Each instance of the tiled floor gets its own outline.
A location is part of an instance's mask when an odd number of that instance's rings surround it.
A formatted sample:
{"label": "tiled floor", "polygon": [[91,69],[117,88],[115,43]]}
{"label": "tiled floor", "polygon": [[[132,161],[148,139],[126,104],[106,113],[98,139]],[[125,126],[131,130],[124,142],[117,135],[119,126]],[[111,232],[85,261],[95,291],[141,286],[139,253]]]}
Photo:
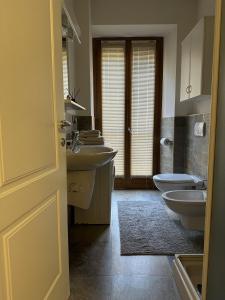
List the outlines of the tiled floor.
{"label": "tiled floor", "polygon": [[112,219],[111,226],[107,226],[101,225],[97,226],[91,225],[84,225],[74,226],[70,233],[70,265],[71,287],[71,295],[70,300],[153,300],[180,300],[173,278],[171,267],[167,256],[120,256],[120,243],[118,219],[117,208],[117,200],[145,200],[154,197],[160,197],[158,192],[154,191],[114,191],[112,205]]}

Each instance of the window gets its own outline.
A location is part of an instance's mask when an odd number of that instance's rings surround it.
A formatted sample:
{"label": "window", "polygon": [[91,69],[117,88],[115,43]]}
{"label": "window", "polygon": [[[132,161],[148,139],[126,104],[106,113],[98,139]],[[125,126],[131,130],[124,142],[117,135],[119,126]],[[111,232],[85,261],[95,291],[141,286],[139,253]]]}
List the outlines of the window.
{"label": "window", "polygon": [[119,151],[115,158],[116,172],[117,176],[124,176],[124,135],[125,125],[124,121],[125,107],[125,42],[108,42],[106,41],[102,43],[102,114],[102,133],[105,139],[106,144],[110,144]]}
{"label": "window", "polygon": [[159,171],[160,133],[161,107],[162,79],[162,54],[163,38],[121,38],[119,39],[94,39],[93,43],[94,63],[95,118],[96,128],[102,131],[106,144],[110,144],[114,148],[118,150],[118,154],[115,158],[116,178],[115,185],[121,188],[142,188],[153,187],[152,176]]}
{"label": "window", "polygon": [[67,97],[69,93],[69,84],[68,67],[68,61],[67,46],[66,39],[63,39],[62,50],[62,57],[63,75],[63,85],[64,99],[67,99]]}

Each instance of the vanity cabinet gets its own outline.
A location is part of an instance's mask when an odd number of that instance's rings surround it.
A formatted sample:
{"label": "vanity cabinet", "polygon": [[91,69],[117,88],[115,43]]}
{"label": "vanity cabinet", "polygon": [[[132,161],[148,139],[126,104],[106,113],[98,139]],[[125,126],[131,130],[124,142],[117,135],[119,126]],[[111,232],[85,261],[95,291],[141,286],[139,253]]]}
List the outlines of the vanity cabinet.
{"label": "vanity cabinet", "polygon": [[214,17],[203,17],[197,24],[193,29],[182,42],[181,49],[182,47],[181,62],[181,80],[180,101],[191,99],[200,96],[209,96],[211,93],[211,81],[212,69],[213,47],[214,19]]}

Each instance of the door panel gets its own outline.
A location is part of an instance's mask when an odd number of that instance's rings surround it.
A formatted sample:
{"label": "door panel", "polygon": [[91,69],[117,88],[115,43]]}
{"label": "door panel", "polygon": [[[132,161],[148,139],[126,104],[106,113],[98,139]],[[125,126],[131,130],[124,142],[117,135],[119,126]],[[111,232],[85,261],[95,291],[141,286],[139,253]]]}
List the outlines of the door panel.
{"label": "door panel", "polygon": [[[40,206],[13,224],[2,233],[2,237],[4,253],[5,270],[7,286],[6,287],[8,299],[38,299],[46,299],[58,278],[61,274],[62,268],[62,264],[60,254],[60,241],[59,228],[60,214],[57,194],[55,194],[46,199]],[[38,290],[36,288],[37,282],[40,282]],[[23,271],[21,275],[21,266],[23,266]],[[48,226],[43,225],[48,223]]]}
{"label": "door panel", "polygon": [[0,299],[8,300],[21,299],[27,300],[34,299],[46,299],[63,300],[69,298],[69,283],[68,260],[67,229],[66,167],[66,149],[60,145],[60,139],[65,137],[65,133],[58,130],[58,122],[64,118],[64,109],[62,79],[61,0],[24,0],[22,1],[5,1],[0,11],[1,54],[0,63],[1,96],[0,105],[0,177],[1,181],[0,196]]}
{"label": "door panel", "polygon": [[189,90],[188,90],[190,83],[190,71],[191,51],[191,37],[189,34],[183,41],[181,47],[182,45],[181,70],[181,81],[180,100],[182,101],[186,100],[190,98]]}
{"label": "door panel", "polygon": [[203,18],[193,30],[192,29],[191,36],[191,51],[190,78],[190,83],[191,89],[190,98],[198,96],[202,94],[202,76],[203,60],[204,54],[203,56],[204,48],[204,21]]}
{"label": "door panel", "polygon": [[[4,184],[17,178],[47,167],[54,167],[56,163],[54,124],[54,103],[52,83],[52,60],[51,29],[50,25],[51,9],[50,0],[46,1],[32,1],[15,2],[12,8],[11,1],[6,1],[1,11],[1,15],[2,21],[10,37],[5,39],[1,46],[1,51],[8,54],[3,63],[1,86],[1,96],[4,100],[4,108],[1,112],[1,139],[2,151],[1,155],[2,171],[2,180]],[[22,12],[20,17],[12,15]],[[28,14],[28,11],[32,11],[36,13]],[[39,29],[35,30],[38,25]],[[35,110],[35,114],[31,113]]]}
{"label": "door panel", "polygon": [[156,41],[132,41],[132,77],[131,82],[132,88],[131,111],[131,154],[131,177],[140,176],[153,176],[153,161],[154,137],[155,91],[155,50]]}
{"label": "door panel", "polygon": [[118,150],[118,154],[116,155],[115,162],[116,172],[117,176],[124,176],[125,172],[124,168],[125,152],[124,154],[125,148],[124,138],[125,124],[124,120],[125,110],[125,45],[124,41],[115,41],[111,42],[103,41],[101,47],[102,45],[102,64],[101,68],[102,72],[102,133],[105,139],[106,144],[110,144],[111,145]]}

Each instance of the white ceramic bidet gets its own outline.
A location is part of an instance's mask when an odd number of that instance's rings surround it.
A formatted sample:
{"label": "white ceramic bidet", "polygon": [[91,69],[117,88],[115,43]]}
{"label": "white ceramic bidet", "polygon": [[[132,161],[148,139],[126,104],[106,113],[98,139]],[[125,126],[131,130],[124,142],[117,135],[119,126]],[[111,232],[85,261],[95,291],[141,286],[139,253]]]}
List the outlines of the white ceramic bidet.
{"label": "white ceramic bidet", "polygon": [[182,224],[185,228],[197,230],[204,230],[205,209],[206,199],[206,195],[207,195],[206,191],[198,190],[177,190],[173,191],[169,191],[162,194],[163,199],[164,199],[167,206],[173,211],[179,215]]}
{"label": "white ceramic bidet", "polygon": [[163,174],[158,174],[153,176],[153,180],[157,188],[162,192],[170,191],[175,190],[182,190],[199,189],[203,188],[204,184],[203,180],[200,178],[196,176],[192,175],[175,173],[165,173]]}

